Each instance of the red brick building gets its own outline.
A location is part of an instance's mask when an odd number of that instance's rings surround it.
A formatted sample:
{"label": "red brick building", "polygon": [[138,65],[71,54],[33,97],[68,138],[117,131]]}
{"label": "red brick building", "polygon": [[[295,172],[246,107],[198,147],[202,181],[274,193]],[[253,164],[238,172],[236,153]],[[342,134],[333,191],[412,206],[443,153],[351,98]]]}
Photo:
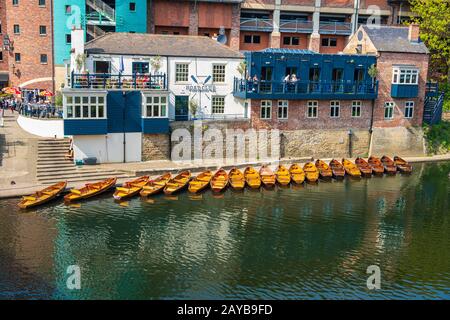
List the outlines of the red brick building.
{"label": "red brick building", "polygon": [[208,0],[193,1],[189,0],[149,0],[148,7],[148,31],[152,33],[204,35],[211,36],[218,34],[221,27],[227,37],[227,44],[236,49],[248,51],[255,51],[269,48],[309,49],[320,53],[336,53],[344,49],[350,36],[357,30],[359,25],[368,23],[387,24],[399,24],[412,17],[407,0],[245,0],[226,0],[222,1]]}
{"label": "red brick building", "polygon": [[53,0],[0,0],[0,13],[1,33],[3,44],[0,55],[0,78],[2,87],[7,85],[30,89],[46,89],[54,91],[53,84],[53,71],[52,12]]}
{"label": "red brick building", "polygon": [[374,127],[422,126],[425,94],[428,74],[429,52],[425,45],[419,40],[419,27],[415,24],[408,27],[384,27],[371,29],[363,25],[350,40],[344,52],[349,53],[375,54],[377,58],[377,64],[379,87],[379,91],[374,111]]}

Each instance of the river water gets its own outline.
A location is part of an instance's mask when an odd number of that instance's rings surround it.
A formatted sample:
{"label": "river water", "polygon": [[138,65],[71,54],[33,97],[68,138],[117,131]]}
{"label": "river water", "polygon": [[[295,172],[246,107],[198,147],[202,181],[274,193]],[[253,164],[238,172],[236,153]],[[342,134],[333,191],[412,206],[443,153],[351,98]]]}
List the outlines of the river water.
{"label": "river water", "polygon": [[[58,201],[38,209],[22,212],[16,209],[17,199],[0,201],[0,299],[299,299],[450,299],[450,196],[449,162],[429,164],[415,164],[413,175],[327,182],[310,185],[270,190],[235,192],[229,190],[217,197],[208,191],[197,197],[184,193],[174,197],[157,196],[146,201],[136,198],[126,203],[115,203],[110,194],[77,205],[67,206]],[[81,273],[81,290],[72,290],[67,287],[68,266],[79,265]],[[380,290],[367,289],[367,267],[377,265],[381,272]]]}

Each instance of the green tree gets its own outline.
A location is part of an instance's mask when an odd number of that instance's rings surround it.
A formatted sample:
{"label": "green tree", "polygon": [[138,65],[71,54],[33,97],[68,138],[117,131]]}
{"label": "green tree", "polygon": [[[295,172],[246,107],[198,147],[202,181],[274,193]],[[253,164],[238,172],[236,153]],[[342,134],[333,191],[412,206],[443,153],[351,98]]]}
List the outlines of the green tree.
{"label": "green tree", "polygon": [[450,2],[445,0],[410,0],[411,10],[418,16],[413,19],[413,22],[419,24],[421,32],[421,38],[425,43],[429,49],[431,54],[430,69],[432,75],[437,73],[441,75],[441,79],[435,79],[438,80],[446,80],[450,84]]}

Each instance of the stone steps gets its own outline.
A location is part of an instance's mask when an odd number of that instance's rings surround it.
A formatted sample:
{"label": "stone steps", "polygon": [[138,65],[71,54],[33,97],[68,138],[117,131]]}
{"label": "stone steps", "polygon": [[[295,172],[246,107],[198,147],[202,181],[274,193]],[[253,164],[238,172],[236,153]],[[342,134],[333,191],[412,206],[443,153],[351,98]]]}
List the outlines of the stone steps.
{"label": "stone steps", "polygon": [[42,184],[54,184],[63,181],[67,181],[70,183],[80,183],[98,181],[113,177],[122,178],[132,177],[130,174],[114,170],[110,171],[92,166],[77,166],[71,161],[65,158],[70,146],[69,140],[59,139],[43,139],[38,141],[38,152],[36,178]]}

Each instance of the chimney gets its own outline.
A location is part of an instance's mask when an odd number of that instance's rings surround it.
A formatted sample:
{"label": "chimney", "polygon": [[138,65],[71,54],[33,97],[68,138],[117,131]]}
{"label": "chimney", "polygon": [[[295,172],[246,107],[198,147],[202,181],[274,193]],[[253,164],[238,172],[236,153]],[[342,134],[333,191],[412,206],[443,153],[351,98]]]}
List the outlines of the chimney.
{"label": "chimney", "polygon": [[409,25],[409,29],[408,38],[410,42],[413,42],[418,43],[420,40],[420,29],[418,24],[411,24]]}
{"label": "chimney", "polygon": [[79,54],[83,54],[85,50],[85,41],[84,36],[85,38],[84,30],[80,28],[73,27],[71,33],[71,71],[79,72],[83,70],[76,70],[76,59]]}

